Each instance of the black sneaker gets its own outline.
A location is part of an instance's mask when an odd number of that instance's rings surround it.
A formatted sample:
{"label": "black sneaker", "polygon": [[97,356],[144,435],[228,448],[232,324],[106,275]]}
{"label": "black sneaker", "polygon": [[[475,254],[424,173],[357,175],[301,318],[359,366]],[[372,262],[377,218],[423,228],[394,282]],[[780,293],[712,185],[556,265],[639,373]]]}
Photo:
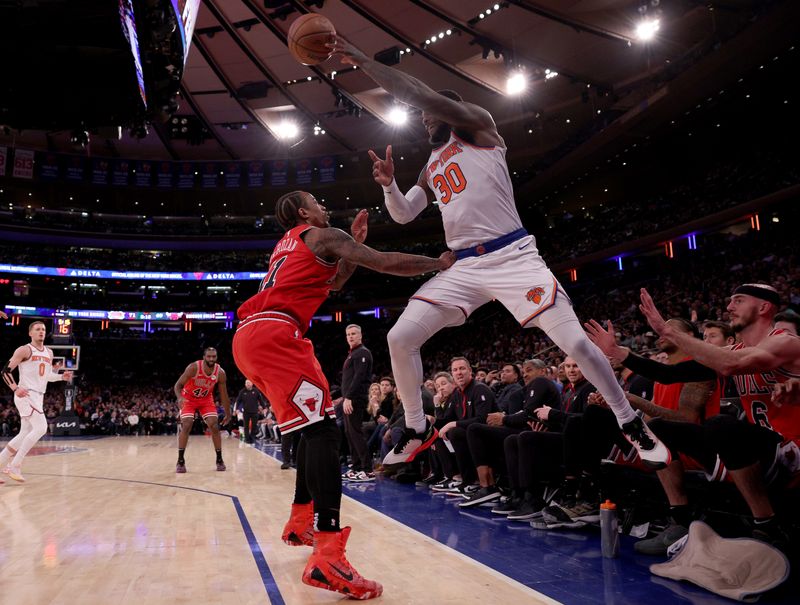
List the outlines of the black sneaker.
{"label": "black sneaker", "polygon": [[469,508],[484,503],[499,500],[502,495],[498,487],[493,485],[494,486],[482,487],[465,497],[464,501],[459,503],[458,506],[462,508]]}
{"label": "black sneaker", "polygon": [[416,486],[422,487],[426,487],[430,488],[434,485],[438,484],[443,478],[432,473],[426,477],[416,482]]}
{"label": "black sneaker", "polygon": [[544,503],[534,498],[528,497],[523,498],[518,508],[507,515],[507,519],[514,521],[527,521],[541,516]]}
{"label": "black sneaker", "polygon": [[515,511],[519,508],[523,501],[522,497],[510,497],[502,499],[497,505],[493,507],[491,511],[493,514],[504,515],[508,515]]}
{"label": "black sneaker", "polygon": [[431,491],[438,493],[448,493],[458,488],[463,482],[459,479],[452,479],[444,478],[439,482],[435,484],[431,487]]}
{"label": "black sneaker", "polygon": [[622,425],[621,429],[624,436],[634,447],[637,451],[641,460],[649,467],[657,470],[666,467],[671,461],[671,455],[669,450],[652,432],[646,424],[641,418],[638,417],[633,420]]}
{"label": "black sneaker", "polygon": [[383,465],[395,465],[408,463],[414,460],[415,457],[430,446],[438,436],[438,431],[433,425],[426,421],[426,430],[422,433],[416,433],[412,428],[405,429],[400,440],[390,452],[385,457],[383,461]]}

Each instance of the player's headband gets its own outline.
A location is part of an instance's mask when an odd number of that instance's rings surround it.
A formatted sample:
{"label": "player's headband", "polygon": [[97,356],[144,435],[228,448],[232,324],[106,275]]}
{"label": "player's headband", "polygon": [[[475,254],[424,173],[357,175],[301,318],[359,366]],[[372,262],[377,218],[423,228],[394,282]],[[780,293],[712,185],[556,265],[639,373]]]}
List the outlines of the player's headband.
{"label": "player's headband", "polygon": [[733,293],[734,295],[739,294],[747,295],[764,300],[778,306],[780,305],[780,297],[777,291],[773,287],[763,284],[743,284],[736,288]]}

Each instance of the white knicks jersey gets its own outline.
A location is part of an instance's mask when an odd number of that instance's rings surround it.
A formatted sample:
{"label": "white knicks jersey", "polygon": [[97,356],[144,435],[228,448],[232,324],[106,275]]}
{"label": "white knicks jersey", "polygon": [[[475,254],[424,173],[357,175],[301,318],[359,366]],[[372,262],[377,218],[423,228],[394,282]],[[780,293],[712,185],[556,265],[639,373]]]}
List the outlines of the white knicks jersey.
{"label": "white knicks jersey", "polygon": [[506,148],[498,146],[482,147],[469,144],[452,132],[447,143],[433,150],[426,167],[426,180],[429,188],[435,195],[442,215],[447,245],[452,251],[467,248],[495,239],[522,228],[522,223],[516,208],[511,181],[505,157]]}
{"label": "white knicks jersey", "polygon": [[19,386],[32,391],[43,394],[46,390],[48,382],[48,378],[52,372],[53,353],[49,348],[45,347],[40,350],[36,348],[33,345],[29,344],[31,355],[27,360],[21,362],[18,367],[19,373]]}

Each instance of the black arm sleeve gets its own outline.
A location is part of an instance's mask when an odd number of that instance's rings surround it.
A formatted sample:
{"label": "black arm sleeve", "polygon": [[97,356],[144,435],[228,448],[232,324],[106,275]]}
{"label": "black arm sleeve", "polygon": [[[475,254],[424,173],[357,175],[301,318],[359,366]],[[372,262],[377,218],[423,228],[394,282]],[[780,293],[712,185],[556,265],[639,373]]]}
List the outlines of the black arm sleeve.
{"label": "black arm sleeve", "polygon": [[647,359],[631,352],[622,363],[637,374],[644,376],[662,384],[671,384],[685,382],[699,382],[713,380],[717,380],[717,372],[693,360],[684,361],[673,365],[666,365],[653,360]]}

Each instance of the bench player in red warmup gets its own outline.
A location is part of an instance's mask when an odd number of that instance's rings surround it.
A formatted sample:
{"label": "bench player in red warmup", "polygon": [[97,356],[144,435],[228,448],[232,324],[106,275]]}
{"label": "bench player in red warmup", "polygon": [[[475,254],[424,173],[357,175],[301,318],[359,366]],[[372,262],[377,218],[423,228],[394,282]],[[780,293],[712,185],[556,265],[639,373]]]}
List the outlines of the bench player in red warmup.
{"label": "bench player in red warmup", "polygon": [[214,347],[205,348],[203,359],[189,364],[173,388],[178,400],[181,421],[178,442],[179,449],[176,473],[186,473],[184,454],[194,420],[195,411],[200,414],[211,432],[212,440],[216,453],[216,471],[226,471],[222,455],[221,440],[218,416],[213,394],[215,387],[219,387],[220,400],[225,414],[222,426],[227,426],[231,419],[230,400],[227,392],[226,373],[217,363],[217,352]]}
{"label": "bench player in red warmup", "polygon": [[291,545],[313,545],[314,550],[303,572],[302,581],[309,585],[339,592],[357,600],[380,596],[383,588],[379,583],[363,578],[346,559],[344,550],[351,528],[339,528],[341,478],[338,453],[340,436],[335,421],[328,383],[314,352],[313,344],[304,336],[313,315],[332,290],[339,290],[358,265],[389,274],[411,276],[449,268],[455,259],[451,252],[445,252],[437,259],[401,253],[376,251],[362,244],[367,234],[367,212],[362,209],[351,226],[352,236],[330,227],[326,210],[309,192],[295,191],[281,197],[276,204],[275,217],[286,232],[272,253],[267,273],[256,294],[238,309],[240,322],[233,340],[233,352],[237,366],[271,401],[282,434],[303,430],[297,454],[297,476],[291,516],[284,529],[283,541]]}

